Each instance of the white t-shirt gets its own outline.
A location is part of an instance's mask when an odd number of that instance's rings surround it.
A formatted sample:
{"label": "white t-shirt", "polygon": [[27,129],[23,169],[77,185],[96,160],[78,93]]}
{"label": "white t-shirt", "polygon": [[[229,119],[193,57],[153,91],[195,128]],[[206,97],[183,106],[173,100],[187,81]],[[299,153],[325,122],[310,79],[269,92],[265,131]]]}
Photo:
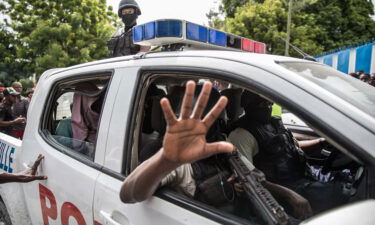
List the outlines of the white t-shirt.
{"label": "white t-shirt", "polygon": [[242,128],[236,128],[236,129],[232,131],[229,135],[228,139],[252,164],[253,162],[253,158],[259,151],[259,147],[257,142],[254,136],[248,131]]}

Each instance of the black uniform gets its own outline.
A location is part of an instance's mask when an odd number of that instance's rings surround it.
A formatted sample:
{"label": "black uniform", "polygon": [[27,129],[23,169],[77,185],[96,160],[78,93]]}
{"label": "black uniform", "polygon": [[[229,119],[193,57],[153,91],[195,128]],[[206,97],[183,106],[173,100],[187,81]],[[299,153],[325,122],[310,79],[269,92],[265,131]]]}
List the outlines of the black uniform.
{"label": "black uniform", "polygon": [[[125,26],[124,33],[120,34],[116,33],[108,42],[108,48],[110,52],[110,57],[114,57],[130,55],[137,54],[140,50],[140,46],[133,43],[133,37],[132,28],[136,25],[136,21],[139,15],[141,15],[141,11],[136,1],[134,0],[121,0],[119,4],[118,16],[121,18]],[[128,8],[132,8],[135,10],[134,14],[127,14],[123,15],[122,10]]]}
{"label": "black uniform", "polygon": [[108,48],[110,51],[110,56],[113,57],[117,57],[121,56],[132,55],[138,53],[140,50],[140,46],[133,43],[133,38],[132,29],[131,29],[126,32],[122,33],[121,35],[113,36],[108,42]]}
{"label": "black uniform", "polygon": [[[4,119],[2,120],[5,121],[12,121],[14,119],[11,112],[11,106],[7,105],[6,103],[2,103],[1,105],[0,103],[0,118]],[[6,127],[0,128],[0,132],[10,135],[11,135],[12,130],[12,126],[8,126],[10,127]]]}

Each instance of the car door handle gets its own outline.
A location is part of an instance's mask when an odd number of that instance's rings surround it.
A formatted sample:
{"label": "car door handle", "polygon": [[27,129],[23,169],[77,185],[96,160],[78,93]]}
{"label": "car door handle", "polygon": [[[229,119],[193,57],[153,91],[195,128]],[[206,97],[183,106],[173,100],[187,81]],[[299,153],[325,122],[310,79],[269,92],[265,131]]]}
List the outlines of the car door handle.
{"label": "car door handle", "polygon": [[106,212],[102,211],[100,211],[101,216],[103,216],[104,220],[105,220],[103,225],[122,225],[116,221],[112,218],[112,215]]}

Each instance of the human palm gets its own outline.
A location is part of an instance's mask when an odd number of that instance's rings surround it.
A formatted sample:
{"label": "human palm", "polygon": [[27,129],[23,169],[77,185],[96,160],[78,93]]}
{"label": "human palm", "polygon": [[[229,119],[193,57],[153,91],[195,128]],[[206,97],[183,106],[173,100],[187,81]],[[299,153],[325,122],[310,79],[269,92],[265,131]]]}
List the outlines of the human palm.
{"label": "human palm", "polygon": [[229,152],[233,151],[233,145],[227,142],[206,143],[206,135],[209,129],[225,107],[227,103],[227,99],[225,97],[221,97],[214,107],[211,110],[202,120],[201,117],[206,107],[210,94],[212,86],[211,82],[206,82],[203,87],[197,102],[193,109],[194,101],[195,83],[190,81],[186,85],[185,95],[181,107],[181,113],[179,118],[176,117],[167,99],[162,99],[161,104],[167,124],[167,128],[163,143],[163,156],[169,161],[182,164],[196,161],[221,152]]}

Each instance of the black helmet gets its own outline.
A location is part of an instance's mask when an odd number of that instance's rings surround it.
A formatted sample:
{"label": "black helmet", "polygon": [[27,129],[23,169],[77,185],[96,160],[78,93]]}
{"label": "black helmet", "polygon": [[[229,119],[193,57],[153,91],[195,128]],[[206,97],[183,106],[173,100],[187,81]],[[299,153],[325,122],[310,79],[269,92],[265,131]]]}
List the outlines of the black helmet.
{"label": "black helmet", "polygon": [[121,16],[121,10],[125,8],[132,8],[136,9],[136,13],[138,16],[141,15],[141,11],[139,6],[137,2],[134,0],[121,0],[119,4],[118,15],[120,18]]}

